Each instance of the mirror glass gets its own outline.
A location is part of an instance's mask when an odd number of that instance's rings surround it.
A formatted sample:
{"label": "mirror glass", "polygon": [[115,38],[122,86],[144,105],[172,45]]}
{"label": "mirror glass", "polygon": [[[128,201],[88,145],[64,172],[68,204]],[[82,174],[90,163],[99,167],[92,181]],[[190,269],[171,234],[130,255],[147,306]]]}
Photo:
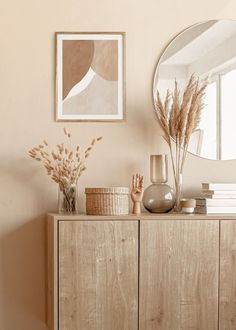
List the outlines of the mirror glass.
{"label": "mirror glass", "polygon": [[209,82],[204,100],[205,106],[203,110],[199,127],[192,135],[189,150],[192,153],[201,157],[217,160],[223,160],[236,159],[236,21],[228,20],[214,20],[201,23],[187,29],[176,37],[166,48],[160,59],[155,72],[153,87],[153,96],[155,100],[157,89],[158,89],[163,100],[167,90],[173,91],[175,78],[181,91],[183,90],[192,74],[194,73],[201,78],[209,77]]}

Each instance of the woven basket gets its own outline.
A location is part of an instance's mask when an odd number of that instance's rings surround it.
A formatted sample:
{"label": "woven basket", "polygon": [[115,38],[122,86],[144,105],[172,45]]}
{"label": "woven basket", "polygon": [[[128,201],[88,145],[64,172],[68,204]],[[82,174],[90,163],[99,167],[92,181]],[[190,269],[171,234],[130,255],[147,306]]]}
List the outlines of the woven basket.
{"label": "woven basket", "polygon": [[114,187],[110,188],[85,188],[86,198],[86,213],[89,215],[125,215],[129,214],[129,188],[123,187]]}

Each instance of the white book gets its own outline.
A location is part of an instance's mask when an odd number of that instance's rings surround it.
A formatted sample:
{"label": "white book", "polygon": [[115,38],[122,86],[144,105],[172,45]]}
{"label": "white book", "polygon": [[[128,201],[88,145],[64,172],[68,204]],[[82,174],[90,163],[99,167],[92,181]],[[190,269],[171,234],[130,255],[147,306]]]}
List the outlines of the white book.
{"label": "white book", "polygon": [[232,190],[236,191],[236,183],[202,183],[202,189],[207,190],[220,190],[218,191],[227,190]]}
{"label": "white book", "polygon": [[202,196],[208,199],[236,199],[236,194],[232,194],[222,195],[203,193]]}
{"label": "white book", "polygon": [[236,195],[236,190],[213,190],[203,189],[202,192],[204,194],[208,194],[213,195],[211,194],[220,195]]}
{"label": "white book", "polygon": [[206,214],[231,214],[236,213],[236,205],[235,207],[231,206],[220,207],[216,206],[214,207],[209,206],[209,207],[200,206],[195,208],[195,213]]}
{"label": "white book", "polygon": [[215,199],[203,198],[197,198],[196,201],[196,205],[199,206],[216,206],[221,207],[228,206],[232,206],[236,207],[236,198],[232,199],[222,198]]}

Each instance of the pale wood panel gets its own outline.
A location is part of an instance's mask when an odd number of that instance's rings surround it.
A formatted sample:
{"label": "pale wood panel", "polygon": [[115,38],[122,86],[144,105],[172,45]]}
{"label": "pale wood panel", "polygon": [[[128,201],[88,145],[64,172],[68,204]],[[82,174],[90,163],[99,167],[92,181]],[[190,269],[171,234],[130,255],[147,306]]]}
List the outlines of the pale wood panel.
{"label": "pale wood panel", "polygon": [[110,221],[108,220],[117,221],[139,221],[137,220],[145,221],[149,221],[170,220],[174,221],[179,220],[217,220],[215,221],[222,220],[236,220],[236,214],[179,214],[171,213],[159,214],[143,213],[140,215],[136,215],[132,214],[120,216],[95,216],[83,214],[70,215],[54,214],[50,214],[50,216],[57,220],[70,221],[74,220],[79,221]]}
{"label": "pale wood panel", "polygon": [[236,221],[225,221],[221,222],[220,255],[220,316],[219,320],[220,322],[219,330],[236,330]]}
{"label": "pale wood panel", "polygon": [[155,330],[159,329],[166,330],[187,330],[191,329],[206,330],[214,330],[218,329],[218,283],[219,261],[219,221],[184,221],[160,221],[141,222],[140,255],[140,330]]}
{"label": "pale wood panel", "polygon": [[138,222],[100,222],[92,221],[88,222],[68,221],[61,221],[59,224],[59,330],[137,330],[138,322]]}

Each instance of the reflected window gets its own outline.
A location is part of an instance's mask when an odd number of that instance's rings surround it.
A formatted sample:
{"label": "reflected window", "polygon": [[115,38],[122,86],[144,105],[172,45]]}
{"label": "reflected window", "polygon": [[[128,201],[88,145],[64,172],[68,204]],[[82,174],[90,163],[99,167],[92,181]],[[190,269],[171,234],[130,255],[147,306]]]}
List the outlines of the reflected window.
{"label": "reflected window", "polygon": [[198,128],[202,131],[201,146],[201,156],[207,158],[209,157],[214,159],[218,158],[217,141],[217,85],[216,80],[207,86],[205,98],[205,107],[203,112],[202,110],[202,115],[200,124]]}
{"label": "reflected window", "polygon": [[235,127],[236,121],[236,69],[235,69],[221,75],[220,91],[221,93],[221,155],[220,159],[227,159],[231,158],[232,152],[232,144],[234,144],[236,140],[236,131]]}

